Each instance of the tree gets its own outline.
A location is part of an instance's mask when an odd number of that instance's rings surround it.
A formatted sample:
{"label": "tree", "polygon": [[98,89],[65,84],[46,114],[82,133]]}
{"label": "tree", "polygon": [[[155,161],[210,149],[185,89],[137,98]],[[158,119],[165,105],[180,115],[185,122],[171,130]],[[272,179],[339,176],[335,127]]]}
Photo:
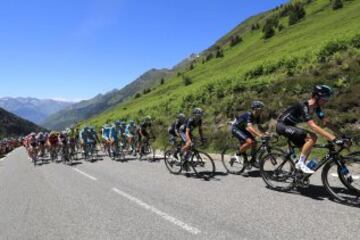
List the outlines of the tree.
{"label": "tree", "polygon": [[333,10],[335,10],[339,9],[343,7],[343,3],[342,0],[333,0],[332,5]]}
{"label": "tree", "polygon": [[165,81],[164,78],[161,78],[160,83],[160,85],[163,85]]}
{"label": "tree", "polygon": [[141,93],[136,93],[134,98],[136,99],[140,97],[141,97]]}

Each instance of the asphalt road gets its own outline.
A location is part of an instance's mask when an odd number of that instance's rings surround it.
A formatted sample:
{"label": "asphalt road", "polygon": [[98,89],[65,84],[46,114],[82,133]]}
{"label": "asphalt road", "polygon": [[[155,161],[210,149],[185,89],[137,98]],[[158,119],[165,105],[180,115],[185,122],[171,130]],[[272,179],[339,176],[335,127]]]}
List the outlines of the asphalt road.
{"label": "asphalt road", "polygon": [[246,176],[225,175],[221,162],[217,162],[218,176],[209,182],[187,175],[176,176],[169,174],[163,162],[152,162],[133,160],[125,162],[114,162],[107,158],[93,163],[85,162],[71,166],[51,163],[35,167],[29,161],[24,149],[19,148],[0,161],[0,239],[87,239],[263,239],[357,239],[360,235],[360,209],[343,205],[329,200],[327,194],[318,180],[319,176],[313,176],[314,182],[310,188],[299,193],[281,193],[267,189],[257,171],[252,171]]}

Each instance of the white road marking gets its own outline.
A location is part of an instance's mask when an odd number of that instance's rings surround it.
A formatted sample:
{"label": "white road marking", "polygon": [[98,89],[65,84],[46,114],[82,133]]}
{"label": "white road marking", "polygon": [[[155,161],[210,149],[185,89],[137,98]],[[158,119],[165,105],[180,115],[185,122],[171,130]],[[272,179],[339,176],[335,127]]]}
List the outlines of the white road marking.
{"label": "white road marking", "polygon": [[113,191],[129,200],[134,202],[140,206],[158,215],[164,219],[170,222],[195,235],[201,233],[201,231],[200,230],[185,223],[165,213],[150,205],[116,188],[112,188]]}
{"label": "white road marking", "polygon": [[74,170],[83,175],[91,179],[92,180],[96,181],[98,179],[94,177],[76,168],[73,168]]}

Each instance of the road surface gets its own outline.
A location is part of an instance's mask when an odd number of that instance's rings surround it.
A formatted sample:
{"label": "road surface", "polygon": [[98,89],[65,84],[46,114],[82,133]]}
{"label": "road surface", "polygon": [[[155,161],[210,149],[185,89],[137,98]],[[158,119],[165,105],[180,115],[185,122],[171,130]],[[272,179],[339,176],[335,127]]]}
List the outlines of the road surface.
{"label": "road surface", "polygon": [[[245,176],[226,175],[220,161],[216,161],[217,175],[211,182],[196,178],[191,175],[170,175],[162,161],[154,162],[131,160],[124,162],[115,162],[107,158],[93,163],[85,162],[71,166],[52,163],[34,167],[28,159],[24,148],[19,148],[0,161],[0,239],[74,239],[78,240],[83,239],[204,239],[357,239],[360,235],[360,209],[343,205],[329,200],[327,194],[319,182],[301,193],[281,193],[267,189],[257,170]],[[316,183],[319,176],[313,176]]]}

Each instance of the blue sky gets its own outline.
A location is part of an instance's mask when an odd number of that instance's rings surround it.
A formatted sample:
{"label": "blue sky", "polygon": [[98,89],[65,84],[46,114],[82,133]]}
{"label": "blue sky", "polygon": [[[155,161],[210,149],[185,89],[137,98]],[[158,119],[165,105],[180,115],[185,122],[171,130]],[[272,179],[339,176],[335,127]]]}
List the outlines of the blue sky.
{"label": "blue sky", "polygon": [[22,0],[0,1],[0,96],[49,98],[73,100],[86,99],[113,89],[123,87],[151,68],[170,68],[192,53],[199,52],[208,47],[218,39],[248,17],[269,9],[288,1],[282,0],[176,0]]}

